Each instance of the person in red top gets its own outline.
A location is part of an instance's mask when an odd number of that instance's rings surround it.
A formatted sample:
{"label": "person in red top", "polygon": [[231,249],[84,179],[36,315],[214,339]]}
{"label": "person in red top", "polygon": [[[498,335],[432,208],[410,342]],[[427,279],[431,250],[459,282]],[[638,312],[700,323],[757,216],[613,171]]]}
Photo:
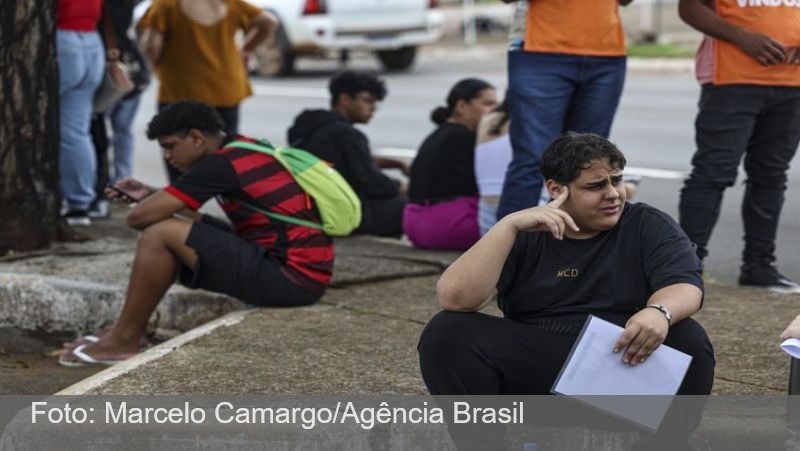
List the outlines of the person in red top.
{"label": "person in red top", "polygon": [[85,226],[91,224],[87,212],[91,203],[95,199],[96,158],[89,131],[95,93],[102,79],[105,67],[103,42],[96,30],[102,11],[102,0],[59,0],[57,14],[57,35],[56,40],[59,76],[60,138],[60,156],[59,161],[60,183],[66,206],[65,219],[70,226]]}
{"label": "person in red top", "polygon": [[[75,342],[73,349],[61,356],[60,362],[66,366],[77,366],[93,363],[111,364],[136,354],[148,320],[160,300],[176,278],[184,285],[230,295],[254,306],[296,306],[313,304],[321,297],[332,277],[334,250],[332,239],[318,229],[272,219],[247,207],[246,204],[307,221],[322,223],[318,211],[288,171],[273,156],[226,145],[234,140],[257,142],[242,136],[228,137],[223,132],[224,124],[218,113],[209,105],[182,100],[160,111],[148,125],[148,137],[158,141],[169,164],[182,171],[184,175],[164,189],[157,191],[131,179],[125,179],[114,185],[140,201],[127,217],[127,225],[142,231],[132,269],[126,300],[118,320],[96,343]],[[233,230],[222,221],[195,211],[211,197],[216,197],[233,226]]]}
{"label": "person in red top", "polygon": [[747,177],[742,205],[745,243],[739,285],[762,287],[782,293],[800,293],[800,285],[779,273],[775,265],[775,243],[790,163],[800,142],[800,17],[798,3],[792,0],[757,1],[749,0],[680,0],[679,11],[683,20],[706,35],[698,51],[696,73],[702,88],[695,125],[697,150],[692,161],[693,169],[682,190],[680,201],[680,223],[691,240],[697,244],[697,254],[702,259],[707,256],[710,237],[719,215],[724,190],[735,183],[742,156]]}

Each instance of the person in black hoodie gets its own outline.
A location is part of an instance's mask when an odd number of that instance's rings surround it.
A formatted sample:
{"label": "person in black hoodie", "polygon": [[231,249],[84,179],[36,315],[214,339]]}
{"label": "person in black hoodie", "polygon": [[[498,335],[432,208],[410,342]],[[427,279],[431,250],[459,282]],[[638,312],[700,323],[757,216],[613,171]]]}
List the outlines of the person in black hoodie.
{"label": "person in black hoodie", "polygon": [[377,104],[387,95],[384,81],[369,73],[346,70],[334,75],[328,84],[331,97],[331,110],[305,110],[298,115],[288,131],[288,141],[291,146],[301,148],[332,164],[347,181],[358,195],[362,204],[362,223],[354,233],[384,236],[399,236],[402,232],[402,216],[406,201],[404,185],[381,172],[381,168],[396,168],[407,174],[408,165],[400,161],[383,158],[373,158],[366,135],[354,127],[355,123],[368,123],[376,110]]}

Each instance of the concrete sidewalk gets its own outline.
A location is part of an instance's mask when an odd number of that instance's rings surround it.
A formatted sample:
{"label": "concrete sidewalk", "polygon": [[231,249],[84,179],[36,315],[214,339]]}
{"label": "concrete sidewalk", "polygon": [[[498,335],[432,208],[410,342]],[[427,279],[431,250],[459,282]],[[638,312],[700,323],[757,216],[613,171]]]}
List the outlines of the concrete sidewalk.
{"label": "concrete sidewalk", "polygon": [[[418,369],[415,345],[425,322],[439,310],[435,298],[435,279],[458,254],[420,251],[397,240],[366,238],[338,239],[334,283],[318,305],[306,308],[245,310],[244,304],[218,295],[174,287],[159,308],[156,328],[165,337],[181,334],[221,316],[188,336],[179,336],[65,391],[71,393],[134,394],[410,394],[425,393]],[[94,330],[113,321],[124,297],[136,235],[125,228],[121,219],[97,222],[88,232],[104,239],[58,246],[54,253],[0,262],[0,326],[57,331]],[[778,334],[796,313],[799,296],[773,294],[765,291],[709,284],[704,308],[694,317],[707,328],[717,351],[716,394],[785,394],[789,359],[777,349]],[[125,211],[115,210],[119,219]]]}

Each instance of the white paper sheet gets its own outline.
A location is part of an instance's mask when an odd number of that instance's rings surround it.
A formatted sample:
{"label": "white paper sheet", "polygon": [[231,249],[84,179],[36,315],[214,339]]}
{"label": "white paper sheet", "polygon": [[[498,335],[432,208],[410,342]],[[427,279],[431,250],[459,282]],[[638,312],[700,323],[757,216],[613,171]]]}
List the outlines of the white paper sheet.
{"label": "white paper sheet", "polygon": [[[553,393],[565,395],[575,400],[653,431],[657,430],[672,401],[673,396],[644,396],[649,395],[675,395],[687,371],[692,357],[662,344],[644,363],[633,366],[622,363],[623,352],[613,354],[612,348],[623,332],[622,327],[590,315],[584,328],[552,389]],[[598,396],[594,395],[642,395],[637,397],[627,396]]]}
{"label": "white paper sheet", "polygon": [[589,321],[565,365],[554,389],[560,394],[575,395],[675,395],[691,362],[690,356],[667,346],[662,345],[643,363],[633,366],[622,363],[623,352],[612,353],[612,348],[623,332],[623,328],[591,315]]}
{"label": "white paper sheet", "polygon": [[794,358],[800,359],[800,339],[796,338],[790,338],[783,341],[780,345],[781,350],[782,350],[789,355]]}

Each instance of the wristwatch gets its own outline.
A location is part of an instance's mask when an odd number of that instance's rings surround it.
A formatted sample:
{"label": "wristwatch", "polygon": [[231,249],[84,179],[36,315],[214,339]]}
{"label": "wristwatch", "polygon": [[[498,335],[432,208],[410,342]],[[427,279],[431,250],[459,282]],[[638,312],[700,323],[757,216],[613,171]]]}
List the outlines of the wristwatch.
{"label": "wristwatch", "polygon": [[671,326],[672,320],[672,314],[668,308],[663,305],[659,304],[656,304],[652,305],[647,305],[646,308],[654,308],[658,310],[664,315],[667,320],[669,325]]}

